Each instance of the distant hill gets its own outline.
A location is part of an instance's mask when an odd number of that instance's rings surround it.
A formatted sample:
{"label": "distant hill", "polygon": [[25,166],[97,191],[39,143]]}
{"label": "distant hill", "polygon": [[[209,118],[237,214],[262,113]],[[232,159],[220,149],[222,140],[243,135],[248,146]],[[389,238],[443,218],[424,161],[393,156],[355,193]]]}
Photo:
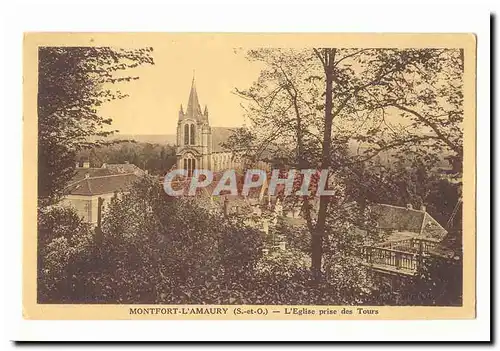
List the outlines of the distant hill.
{"label": "distant hill", "polygon": [[[176,135],[172,134],[116,134],[109,137],[108,138],[112,140],[134,140],[140,143],[146,143],[164,145],[169,145],[176,146]],[[214,148],[217,152],[220,148],[219,143],[227,139],[230,133],[231,128],[226,128],[212,127],[214,142]],[[366,151],[367,147],[362,145],[358,142],[351,140],[348,146],[349,150],[352,155],[363,155],[364,151]],[[390,162],[390,157],[388,152],[383,152],[379,154],[379,159],[383,162]],[[442,167],[449,167],[449,162],[445,160],[445,156],[449,156],[449,152],[442,155],[440,165]]]}
{"label": "distant hill", "polygon": [[149,135],[143,134],[134,135],[130,134],[116,134],[109,137],[109,139],[114,140],[134,140],[141,143],[145,143],[165,145],[176,145],[176,135],[165,135],[157,134],[159,135],[153,134]]}

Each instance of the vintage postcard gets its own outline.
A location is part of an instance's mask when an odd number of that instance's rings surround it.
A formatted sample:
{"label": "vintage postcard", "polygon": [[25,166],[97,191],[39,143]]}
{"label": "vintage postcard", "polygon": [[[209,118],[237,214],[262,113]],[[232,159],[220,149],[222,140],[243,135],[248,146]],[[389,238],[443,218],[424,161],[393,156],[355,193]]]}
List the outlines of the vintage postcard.
{"label": "vintage postcard", "polygon": [[368,34],[301,33],[289,34],[185,33],[26,33],[24,39],[24,165],[23,318],[29,319],[475,319],[475,206],[476,39],[473,34]]}

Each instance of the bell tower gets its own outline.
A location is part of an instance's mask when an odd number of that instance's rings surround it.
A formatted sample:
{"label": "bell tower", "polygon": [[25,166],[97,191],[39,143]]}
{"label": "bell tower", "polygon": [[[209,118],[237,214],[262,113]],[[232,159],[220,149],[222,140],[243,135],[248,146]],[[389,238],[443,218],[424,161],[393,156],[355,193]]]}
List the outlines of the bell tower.
{"label": "bell tower", "polygon": [[210,163],[212,150],[211,145],[212,141],[211,130],[208,119],[208,108],[205,106],[204,112],[202,112],[198,97],[194,75],[193,77],[187,106],[185,111],[181,104],[178,114],[177,137],[177,168],[188,170],[188,175],[191,175],[193,170],[197,168],[211,169]]}

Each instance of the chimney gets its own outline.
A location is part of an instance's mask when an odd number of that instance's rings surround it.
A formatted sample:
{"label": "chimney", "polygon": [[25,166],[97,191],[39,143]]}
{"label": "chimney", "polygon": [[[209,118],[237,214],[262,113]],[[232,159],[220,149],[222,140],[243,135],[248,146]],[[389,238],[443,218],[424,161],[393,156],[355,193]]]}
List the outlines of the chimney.
{"label": "chimney", "polygon": [[84,161],[83,164],[83,168],[90,168],[90,162],[88,161]]}
{"label": "chimney", "polygon": [[420,208],[421,211],[426,212],[426,207],[423,203]]}
{"label": "chimney", "polygon": [[413,209],[413,208],[412,204],[407,204],[406,207],[408,209]]}

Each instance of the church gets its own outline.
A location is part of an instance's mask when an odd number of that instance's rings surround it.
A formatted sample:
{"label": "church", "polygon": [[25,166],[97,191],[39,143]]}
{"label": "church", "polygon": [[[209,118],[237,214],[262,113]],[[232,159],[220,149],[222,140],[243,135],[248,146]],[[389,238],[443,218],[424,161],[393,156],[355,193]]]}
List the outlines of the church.
{"label": "church", "polygon": [[176,147],[177,164],[177,168],[187,170],[188,176],[192,175],[194,169],[205,169],[214,172],[222,171],[228,169],[234,169],[239,170],[243,169],[243,161],[241,156],[223,148],[221,144],[225,142],[230,136],[232,132],[231,128],[215,127],[210,126],[208,109],[205,104],[203,112],[199,103],[198,95],[196,89],[194,77],[193,78],[188,103],[185,112],[181,104],[178,116]]}

